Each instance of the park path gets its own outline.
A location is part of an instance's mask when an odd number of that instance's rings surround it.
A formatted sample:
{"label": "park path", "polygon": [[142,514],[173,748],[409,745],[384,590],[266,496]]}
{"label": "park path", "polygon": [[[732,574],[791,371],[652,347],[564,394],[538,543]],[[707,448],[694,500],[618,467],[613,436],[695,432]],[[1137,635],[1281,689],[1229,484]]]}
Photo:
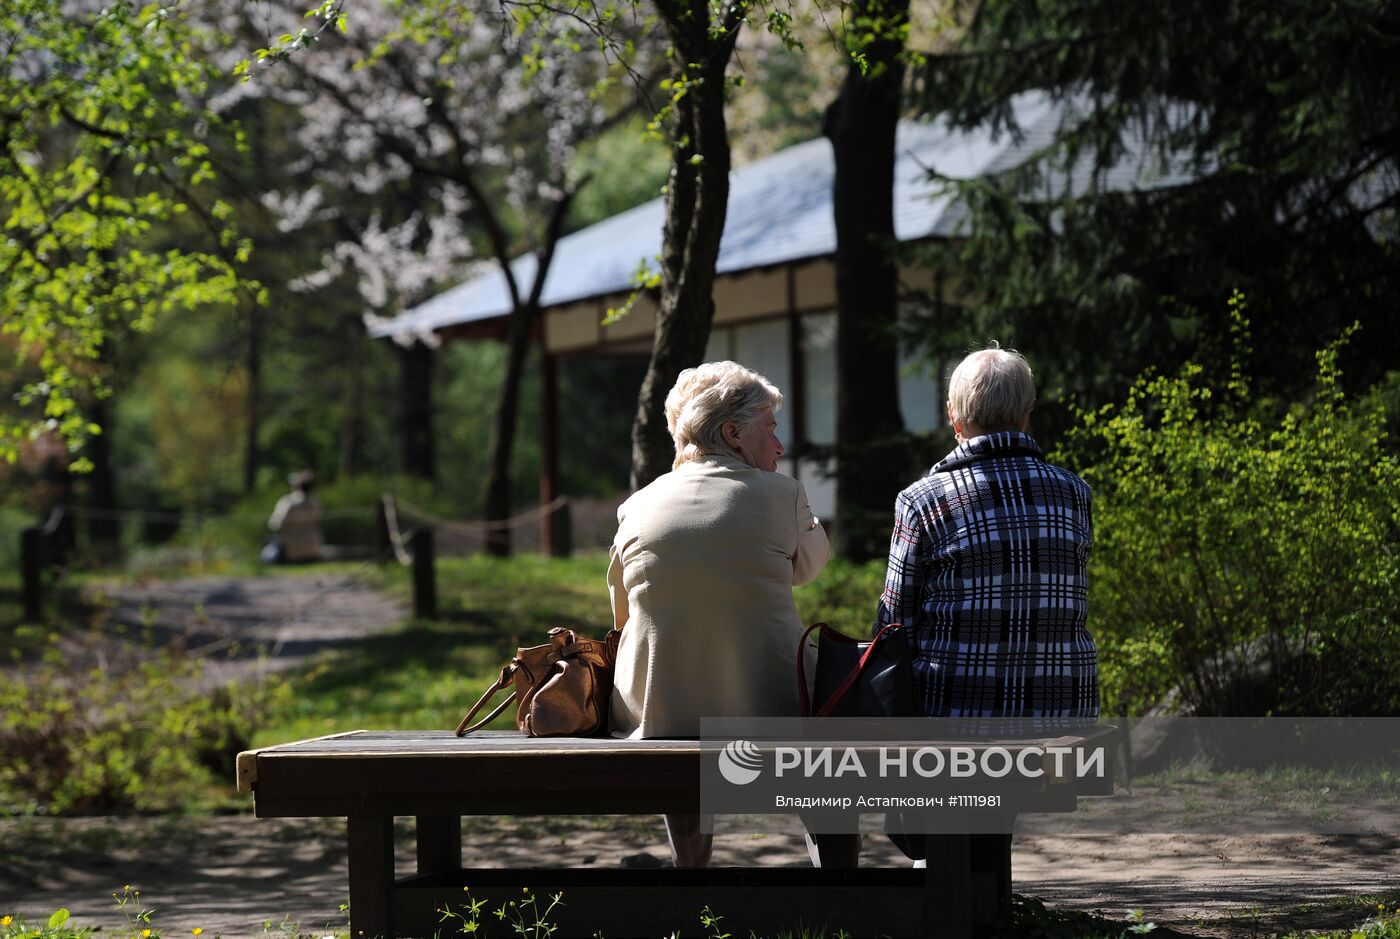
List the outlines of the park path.
{"label": "park path", "polygon": [[90,587],[84,594],[85,601],[106,610],[109,625],[121,626],[133,636],[148,630],[157,644],[177,644],[206,661],[208,679],[220,683],[262,672],[300,666],[317,653],[348,644],[394,627],[408,616],[407,606],[364,583],[349,572],[243,577],[215,576]]}
{"label": "park path", "polygon": [[[0,844],[25,847],[25,861],[15,865],[13,850],[0,850],[0,909],[21,912],[31,921],[65,905],[81,923],[103,925],[107,935],[122,923],[110,895],[128,883],[139,889],[166,936],[189,936],[194,927],[226,939],[264,936],[264,923],[295,922],[313,938],[344,929],[343,902],[347,886],[343,823],[333,819],[254,820],[240,815],[208,818],[0,820]],[[1118,919],[1140,906],[1151,919],[1176,933],[1238,939],[1298,930],[1352,927],[1367,915],[1361,906],[1318,905],[1350,896],[1381,895],[1396,903],[1400,839],[1394,836],[1032,835],[1017,837],[1013,850],[1015,890],[1053,906]],[[465,819],[466,867],[595,866],[602,868],[660,866],[669,855],[659,818],[523,818]],[[808,864],[802,837],[795,831],[748,832],[736,821],[716,838],[717,865],[802,867]],[[862,866],[907,864],[883,837],[872,836],[864,844]],[[399,828],[395,844],[400,872],[413,869],[413,845],[408,828]],[[686,935],[699,935],[697,911],[677,910],[677,926]]]}

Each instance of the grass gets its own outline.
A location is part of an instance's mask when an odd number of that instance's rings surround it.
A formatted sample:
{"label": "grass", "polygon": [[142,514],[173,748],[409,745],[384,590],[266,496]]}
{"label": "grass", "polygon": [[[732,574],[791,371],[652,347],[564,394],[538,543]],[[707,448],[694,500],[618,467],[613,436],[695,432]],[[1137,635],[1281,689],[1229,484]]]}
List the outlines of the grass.
{"label": "grass", "polygon": [[[549,627],[568,625],[594,637],[604,634],[613,622],[606,585],[607,555],[596,551],[560,560],[526,554],[506,560],[477,555],[439,559],[436,568],[439,614],[437,620],[410,620],[392,630],[327,655],[309,669],[292,677],[295,703],[254,734],[255,747],[353,729],[443,729],[453,727],[469,706],[494,681],[517,647],[542,643]],[[837,561],[816,583],[797,590],[798,608],[804,622],[824,620],[857,635],[869,629],[883,571]],[[395,564],[377,568],[350,565],[384,590],[408,604],[412,595],[408,571]],[[509,709],[491,726],[512,728],[513,711]]]}
{"label": "grass", "polygon": [[[483,557],[441,558],[436,566],[440,617],[432,621],[411,619],[395,629],[328,654],[308,670],[291,678],[295,685],[294,705],[255,734],[254,746],[353,729],[448,729],[495,678],[519,645],[540,643],[551,626],[568,625],[598,636],[611,625],[605,586],[606,556],[593,555],[569,559],[551,559],[527,556],[506,560]],[[408,604],[411,589],[407,571],[395,565],[369,571],[369,578]],[[510,727],[512,714],[505,714],[495,726]]]}
{"label": "grass", "polygon": [[[1248,916],[1223,917],[1200,924],[1188,935],[1151,923],[1143,910],[1135,910],[1124,920],[1115,922],[1093,914],[1052,909],[1036,898],[1014,895],[1010,919],[997,934],[1011,939],[1127,939],[1139,935],[1150,935],[1157,939],[1219,935],[1253,939],[1400,939],[1400,895],[1345,897],[1325,903],[1256,912]],[[1311,922],[1312,928],[1297,928],[1296,923]]]}
{"label": "grass", "polygon": [[1294,905],[1267,910],[1257,910],[1245,915],[1216,918],[1209,926],[1237,937],[1275,937],[1279,939],[1400,939],[1400,893],[1386,896],[1374,895],[1343,897],[1323,902]]}

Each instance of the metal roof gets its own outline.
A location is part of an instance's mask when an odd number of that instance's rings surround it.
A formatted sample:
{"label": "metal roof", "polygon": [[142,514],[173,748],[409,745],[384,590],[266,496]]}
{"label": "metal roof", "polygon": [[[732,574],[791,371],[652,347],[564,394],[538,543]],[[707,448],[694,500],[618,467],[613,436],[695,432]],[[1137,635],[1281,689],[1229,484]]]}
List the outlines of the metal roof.
{"label": "metal roof", "polygon": [[[930,171],[955,179],[969,179],[1013,168],[1050,143],[1072,103],[1054,101],[1041,91],[1014,98],[1013,109],[1019,134],[982,127],[951,131],[943,120],[901,122],[897,132],[894,203],[896,236],[902,241],[955,236],[967,213]],[[832,203],[834,160],[829,141],[818,137],[735,169],[731,175],[729,206],[716,268],[722,275],[833,254],[836,240]],[[665,200],[658,198],[561,238],[541,297],[544,308],[630,290],[640,262],[655,270],[661,247]],[[369,329],[373,337],[420,335],[451,326],[503,316],[512,310],[504,276],[499,269],[489,270]],[[1149,169],[1146,159],[1130,157],[1109,173],[1110,188],[1154,188],[1187,180],[1186,172]],[[537,266],[533,255],[525,255],[511,263],[518,285],[527,290]],[[1071,188],[1082,190],[1088,182],[1088,166],[1070,173]],[[1047,185],[1064,185],[1064,175]],[[1141,150],[1128,141],[1129,154]]]}

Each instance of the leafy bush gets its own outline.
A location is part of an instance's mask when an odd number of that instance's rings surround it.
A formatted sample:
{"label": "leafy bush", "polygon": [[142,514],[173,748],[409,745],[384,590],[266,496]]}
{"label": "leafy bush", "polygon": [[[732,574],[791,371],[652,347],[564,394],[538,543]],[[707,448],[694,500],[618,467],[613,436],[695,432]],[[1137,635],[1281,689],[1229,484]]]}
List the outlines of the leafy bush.
{"label": "leafy bush", "polygon": [[886,561],[881,559],[859,564],[834,557],[816,580],[793,591],[803,625],[824,622],[849,635],[860,638],[868,638],[876,617],[876,606],[883,589]]}
{"label": "leafy bush", "polygon": [[1352,715],[1393,713],[1400,701],[1393,663],[1399,645],[1395,611],[1400,608],[1400,463],[1387,444],[1381,389],[1355,399],[1342,392],[1336,355],[1351,333],[1317,353],[1319,367],[1313,400],[1289,407],[1253,397],[1243,364],[1249,350],[1243,298],[1231,298],[1235,336],[1227,375],[1212,383],[1201,366],[1188,363],[1175,377],[1145,375],[1134,384],[1125,403],[1085,415],[1070,439],[1069,464],[1080,466],[1095,491],[1096,542],[1091,569],[1091,624],[1099,643],[1106,706],[1138,710],[1176,689],[1187,708],[1201,715]]}
{"label": "leafy bush", "polygon": [[74,813],[128,809],[163,810],[186,808],[232,780],[233,761],[270,707],[281,706],[291,690],[280,682],[208,687],[201,661],[172,646],[154,649],[102,635],[99,625],[79,640],[49,636],[42,660],[9,671],[0,689],[0,811]]}

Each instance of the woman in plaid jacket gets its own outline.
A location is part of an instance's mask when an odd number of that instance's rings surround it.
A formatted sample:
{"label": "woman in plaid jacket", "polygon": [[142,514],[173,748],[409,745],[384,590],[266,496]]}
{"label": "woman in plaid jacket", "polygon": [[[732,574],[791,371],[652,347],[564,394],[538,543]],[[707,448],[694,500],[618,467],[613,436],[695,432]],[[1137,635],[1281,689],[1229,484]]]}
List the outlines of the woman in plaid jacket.
{"label": "woman in plaid jacket", "polygon": [[876,630],[891,622],[904,623],[914,648],[915,695],[929,716],[1094,719],[1099,711],[1096,645],[1086,626],[1088,560],[1093,536],[1090,487],[1075,474],[1047,462],[1027,430],[1035,393],[1031,369],[1020,354],[993,346],[964,358],[949,380],[947,410],[958,441],[957,448],[898,496],[885,586],[878,606]]}

